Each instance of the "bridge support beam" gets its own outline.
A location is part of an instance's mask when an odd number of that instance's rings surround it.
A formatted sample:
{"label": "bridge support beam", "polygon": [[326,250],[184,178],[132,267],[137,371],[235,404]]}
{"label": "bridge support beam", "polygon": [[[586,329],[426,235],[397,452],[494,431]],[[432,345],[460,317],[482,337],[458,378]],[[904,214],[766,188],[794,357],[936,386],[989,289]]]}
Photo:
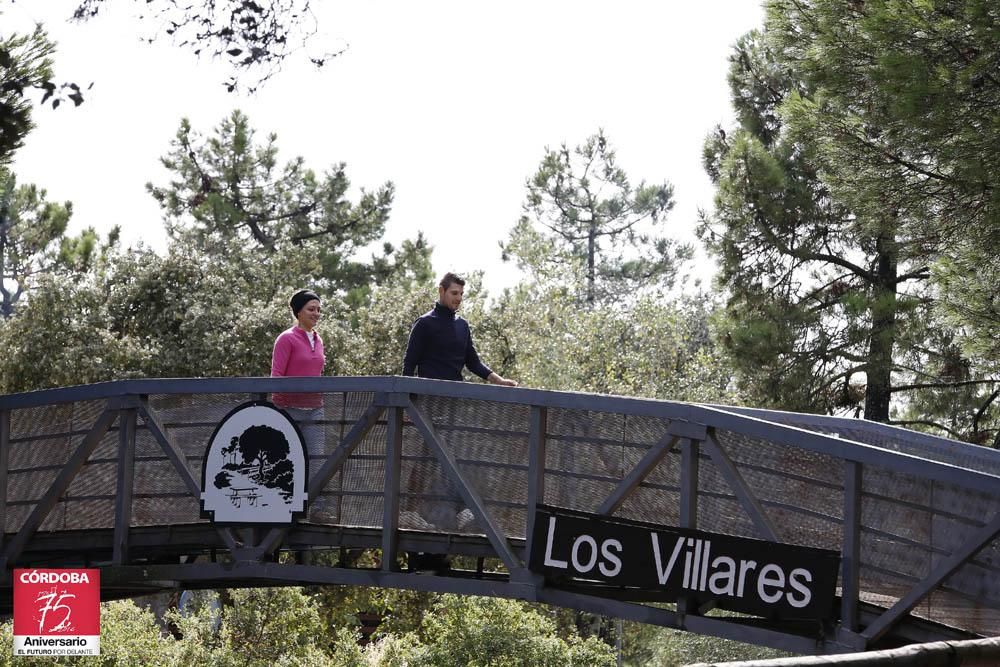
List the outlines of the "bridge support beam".
{"label": "bridge support beam", "polygon": [[[681,527],[696,529],[698,524],[697,515],[698,511],[699,451],[699,442],[683,437],[680,441],[681,452],[680,497],[679,519]],[[698,613],[698,609],[690,599],[682,597],[677,599],[677,609],[680,614]]]}
{"label": "bridge support beam", "polygon": [[712,461],[729,485],[761,535],[763,539],[774,542],[780,542],[777,530],[762,506],[746,483],[743,477],[720,445],[713,428],[703,444]]}
{"label": "bridge support beam", "polygon": [[858,633],[859,627],[860,564],[861,542],[861,522],[863,475],[863,468],[858,462],[844,461],[844,516],[842,541],[841,610],[841,628],[851,633]]}
{"label": "bridge support beam", "polygon": [[870,643],[874,643],[884,636],[899,621],[958,569],[968,561],[1000,533],[1000,513],[998,513],[984,526],[975,532],[947,558],[938,564],[930,574],[874,622],[861,633]]}
{"label": "bridge support beam", "polygon": [[678,442],[680,438],[668,430],[649,450],[630,472],[629,472],[597,510],[597,514],[613,515],[629,496],[663,459]]}
{"label": "bridge support beam", "polygon": [[4,541],[4,535],[6,528],[8,485],[8,475],[10,452],[10,436],[11,410],[0,410],[0,553],[3,553]]}
{"label": "bridge support beam", "polygon": [[525,560],[530,557],[534,532],[535,513],[539,504],[544,503],[545,495],[545,474],[547,433],[548,421],[546,407],[532,406],[529,427],[528,478],[527,483],[526,514],[526,539]]}
{"label": "bridge support beam", "polygon": [[387,572],[399,570],[397,560],[402,447],[403,409],[400,405],[388,408],[388,423],[386,441],[386,451],[383,508],[382,537],[382,570]]}
{"label": "bridge support beam", "polygon": [[119,410],[119,435],[117,485],[112,562],[117,565],[125,564],[128,560],[128,538],[132,515],[132,506],[134,479],[135,445],[137,414],[136,408]]}

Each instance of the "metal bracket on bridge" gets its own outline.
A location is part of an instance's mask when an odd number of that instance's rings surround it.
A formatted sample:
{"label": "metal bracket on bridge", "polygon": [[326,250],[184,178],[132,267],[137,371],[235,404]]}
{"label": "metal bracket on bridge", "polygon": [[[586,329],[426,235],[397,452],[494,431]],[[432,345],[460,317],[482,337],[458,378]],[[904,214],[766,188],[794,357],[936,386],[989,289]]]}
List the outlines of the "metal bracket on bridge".
{"label": "metal bracket on bridge", "polygon": [[406,393],[394,392],[377,392],[375,396],[373,404],[380,407],[400,407],[404,408],[410,405],[411,399],[410,395]]}

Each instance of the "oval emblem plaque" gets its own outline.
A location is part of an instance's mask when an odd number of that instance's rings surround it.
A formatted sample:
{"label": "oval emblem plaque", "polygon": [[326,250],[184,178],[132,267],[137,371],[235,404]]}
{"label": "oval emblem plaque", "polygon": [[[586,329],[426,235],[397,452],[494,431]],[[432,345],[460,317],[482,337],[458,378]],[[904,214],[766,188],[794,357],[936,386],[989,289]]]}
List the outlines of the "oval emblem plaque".
{"label": "oval emblem plaque", "polygon": [[306,499],[307,458],[301,433],[294,421],[283,411],[266,401],[255,401],[240,406],[231,411],[216,428],[206,450],[202,470],[202,488],[201,501],[202,515],[217,523],[290,523],[296,515],[304,512]]}

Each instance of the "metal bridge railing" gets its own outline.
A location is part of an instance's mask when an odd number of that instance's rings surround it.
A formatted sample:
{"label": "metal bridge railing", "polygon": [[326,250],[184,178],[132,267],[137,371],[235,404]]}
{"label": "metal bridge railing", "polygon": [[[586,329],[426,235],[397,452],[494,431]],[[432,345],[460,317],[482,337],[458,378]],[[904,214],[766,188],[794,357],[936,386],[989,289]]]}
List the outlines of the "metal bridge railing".
{"label": "metal bridge railing", "polygon": [[[335,378],[182,379],[122,381],[0,397],[0,518],[4,527],[0,549],[6,567],[87,562],[107,567],[105,579],[122,593],[173,585],[251,585],[255,582],[358,583],[522,597],[810,653],[843,652],[908,642],[1000,635],[1000,452],[859,420],[639,399],[393,377]],[[837,551],[842,557],[839,606],[825,627],[784,627],[767,619],[714,617],[698,609],[646,605],[657,599],[598,589],[553,587],[527,568],[535,509],[542,503],[595,514]],[[277,392],[322,392],[325,405],[318,417],[299,425],[323,440],[323,454],[309,461],[309,497],[327,509],[324,516],[270,528],[215,525],[203,518],[199,501],[206,444],[220,420],[236,406]],[[501,574],[469,578],[459,574],[417,579],[401,570],[399,556],[411,550],[493,556],[502,563]],[[336,546],[380,548],[384,556],[378,572],[274,564],[276,550]]]}

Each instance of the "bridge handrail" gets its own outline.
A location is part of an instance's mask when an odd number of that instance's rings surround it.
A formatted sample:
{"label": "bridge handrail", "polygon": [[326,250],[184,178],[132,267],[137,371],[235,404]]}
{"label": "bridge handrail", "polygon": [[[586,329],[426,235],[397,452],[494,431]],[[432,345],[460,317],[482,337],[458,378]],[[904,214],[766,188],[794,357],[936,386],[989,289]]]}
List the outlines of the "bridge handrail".
{"label": "bridge handrail", "polygon": [[[882,448],[858,441],[817,432],[765,419],[763,410],[687,403],[666,400],[516,387],[501,387],[483,384],[396,376],[325,376],[306,378],[286,377],[182,378],[130,379],[19,393],[0,396],[0,411],[83,401],[151,395],[297,392],[324,393],[350,392],[405,393],[554,408],[584,410],[679,420],[767,439],[844,460],[883,467],[892,471],[924,476],[944,483],[958,483],[992,494],[1000,483],[1000,474],[984,470]],[[973,453],[982,457],[985,447],[938,438],[952,454]],[[850,420],[853,425],[866,429],[879,429],[887,426],[862,420]],[[1000,451],[993,456],[1000,468]],[[949,452],[942,448],[938,453],[946,456]]]}

